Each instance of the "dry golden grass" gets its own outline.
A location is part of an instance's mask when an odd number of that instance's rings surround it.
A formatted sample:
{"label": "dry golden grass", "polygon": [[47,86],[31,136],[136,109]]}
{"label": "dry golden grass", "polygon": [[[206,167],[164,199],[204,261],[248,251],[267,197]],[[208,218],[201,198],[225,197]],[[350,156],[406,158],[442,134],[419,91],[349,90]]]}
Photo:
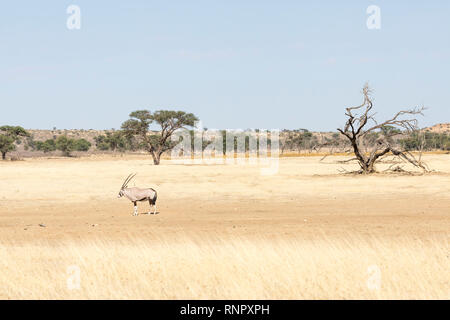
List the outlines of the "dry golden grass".
{"label": "dry golden grass", "polygon": [[[182,165],[166,162],[159,166],[153,166],[148,156],[99,156],[71,159],[29,159],[18,162],[0,162],[0,299],[80,299],[84,298],[153,299],[366,299],[450,299],[450,247],[450,155],[424,155],[430,166],[438,172],[421,176],[389,175],[352,176],[338,174],[338,168],[355,169],[358,165],[337,163],[344,157],[328,157],[319,164],[319,157],[280,158],[279,172],[271,176],[262,176],[258,167],[247,165]],[[132,206],[129,201],[115,198],[125,176],[131,172],[140,172],[132,185],[154,187],[158,190],[158,208],[161,214],[132,216]],[[80,268],[80,289],[69,290],[67,268],[74,265]],[[380,271],[380,287],[376,289],[376,275],[373,268]],[[148,211],[148,204],[140,204],[139,212]],[[381,171],[390,164],[385,162],[378,167]]]}
{"label": "dry golden grass", "polygon": [[[54,244],[0,245],[0,283],[0,298],[7,299],[176,299],[377,299],[448,299],[450,286],[448,274],[449,258],[449,246],[438,241],[421,242],[408,238],[398,239],[395,243],[379,239],[363,239],[350,236],[344,240],[320,238],[314,241],[302,241],[281,239],[213,239],[180,237],[177,242],[161,240],[149,242],[139,239],[129,239],[119,242],[108,242],[103,240]],[[69,288],[66,281],[77,277],[66,268],[75,265],[80,269],[80,285]]]}

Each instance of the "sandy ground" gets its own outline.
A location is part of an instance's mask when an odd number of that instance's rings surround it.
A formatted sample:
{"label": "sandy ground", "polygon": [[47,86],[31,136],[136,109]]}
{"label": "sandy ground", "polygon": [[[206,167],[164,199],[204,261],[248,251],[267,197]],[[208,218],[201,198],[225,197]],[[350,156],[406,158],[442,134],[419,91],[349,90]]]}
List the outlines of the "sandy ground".
{"label": "sandy ground", "polygon": [[[145,237],[160,234],[194,233],[237,235],[242,236],[277,235],[313,237],[319,232],[338,237],[348,233],[392,237],[409,234],[416,236],[447,236],[450,229],[450,155],[434,155],[427,159],[433,169],[440,172],[423,176],[380,175],[370,176],[346,176],[338,173],[338,168],[352,166],[336,164],[332,157],[320,163],[318,157],[302,158],[281,158],[278,175],[262,176],[257,166],[237,165],[182,165],[166,163],[155,167],[148,158],[120,158],[31,160],[16,162],[0,162],[0,232],[4,238],[20,241],[32,241],[39,239],[84,238],[93,236],[119,238],[128,234]],[[128,200],[116,198],[123,180],[130,172],[138,172],[137,176],[130,186],[154,187],[158,192],[158,215],[146,215],[149,203],[139,203],[139,217],[131,217],[133,206]],[[38,227],[41,222],[46,228]]]}
{"label": "sandy ground", "polygon": [[[319,163],[320,157],[280,158],[278,174],[262,176],[258,165],[183,165],[165,161],[159,166],[153,166],[150,158],[142,156],[77,158],[73,159],[28,159],[24,161],[0,162],[0,243],[5,251],[12,246],[19,247],[33,246],[37,250],[63,243],[81,243],[88,245],[99,241],[119,244],[126,247],[127,243],[144,242],[148,245],[164,242],[169,248],[187,239],[194,244],[234,241],[249,241],[252,245],[262,241],[266,244],[290,241],[312,244],[319,239],[358,247],[355,238],[364,242],[381,241],[385,247],[407,242],[413,245],[432,246],[441,250],[439,268],[449,264],[450,216],[450,155],[425,155],[425,159],[435,172],[424,175],[377,174],[370,176],[345,175],[338,172],[339,168],[356,169],[355,165],[336,163],[341,157],[329,157]],[[139,216],[132,217],[132,204],[126,199],[117,199],[118,192],[124,178],[131,172],[139,173],[129,186],[152,187],[158,191],[158,215],[144,214],[149,210],[148,203],[139,203]],[[439,280],[438,294],[413,289],[409,295],[365,296],[371,298],[385,297],[450,298],[450,277],[444,268]],[[209,294],[162,294],[151,298],[209,298],[258,297],[297,298],[296,294],[250,295],[222,294],[217,290]],[[0,291],[0,298],[40,297],[38,293],[16,292],[13,284],[7,293]],[[334,293],[301,296],[305,298],[365,298],[363,294],[341,294]],[[45,294],[41,297],[57,298],[66,296]],[[102,297],[93,293],[82,297]],[[389,164],[381,164],[378,169],[386,168]],[[14,258],[6,253],[6,260]],[[150,296],[138,295],[142,299]],[[421,269],[420,265],[410,267]]]}

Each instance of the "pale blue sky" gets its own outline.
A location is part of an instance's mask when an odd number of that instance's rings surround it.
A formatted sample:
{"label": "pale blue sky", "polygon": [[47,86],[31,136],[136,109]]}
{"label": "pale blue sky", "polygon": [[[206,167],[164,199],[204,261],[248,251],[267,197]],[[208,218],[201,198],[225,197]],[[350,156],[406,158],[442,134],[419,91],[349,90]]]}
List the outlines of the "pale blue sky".
{"label": "pale blue sky", "polygon": [[[450,121],[450,1],[363,0],[355,1],[212,1],[99,1],[85,0],[23,1],[17,0],[2,3],[0,10],[0,124],[13,124],[31,128],[119,128],[130,112],[137,109],[180,109],[195,113],[207,128],[308,128],[314,130],[334,130],[344,122],[344,107],[360,103],[360,89],[367,80],[375,90],[375,106],[380,117],[392,114],[398,109],[424,104],[430,108],[421,126]],[[66,29],[67,6],[75,4],[81,7],[81,30]],[[373,3],[381,8],[381,30],[368,30],[366,8]]]}

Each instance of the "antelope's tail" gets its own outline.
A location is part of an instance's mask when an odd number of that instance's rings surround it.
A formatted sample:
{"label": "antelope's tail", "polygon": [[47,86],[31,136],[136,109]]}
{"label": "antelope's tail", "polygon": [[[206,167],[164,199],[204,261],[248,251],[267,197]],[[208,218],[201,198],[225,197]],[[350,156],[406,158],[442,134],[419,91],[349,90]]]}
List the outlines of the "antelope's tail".
{"label": "antelope's tail", "polygon": [[152,188],[150,188],[153,192],[154,190],[154,197],[151,199],[150,200],[151,204],[154,205],[156,204],[157,196],[157,191]]}

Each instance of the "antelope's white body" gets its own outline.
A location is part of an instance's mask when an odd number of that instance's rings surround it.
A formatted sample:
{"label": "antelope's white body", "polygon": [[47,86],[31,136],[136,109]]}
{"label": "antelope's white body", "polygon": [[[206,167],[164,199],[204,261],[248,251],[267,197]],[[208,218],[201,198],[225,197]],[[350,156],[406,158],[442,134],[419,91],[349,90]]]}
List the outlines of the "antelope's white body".
{"label": "antelope's white body", "polygon": [[154,206],[154,212],[147,212],[150,214],[156,214],[157,212],[156,202],[157,198],[157,193],[155,189],[149,188],[136,188],[138,187],[127,188],[127,185],[135,175],[129,175],[123,184],[120,191],[118,196],[119,198],[124,196],[130,200],[134,205],[134,216],[138,215],[137,206],[137,202],[149,201],[150,207]]}

